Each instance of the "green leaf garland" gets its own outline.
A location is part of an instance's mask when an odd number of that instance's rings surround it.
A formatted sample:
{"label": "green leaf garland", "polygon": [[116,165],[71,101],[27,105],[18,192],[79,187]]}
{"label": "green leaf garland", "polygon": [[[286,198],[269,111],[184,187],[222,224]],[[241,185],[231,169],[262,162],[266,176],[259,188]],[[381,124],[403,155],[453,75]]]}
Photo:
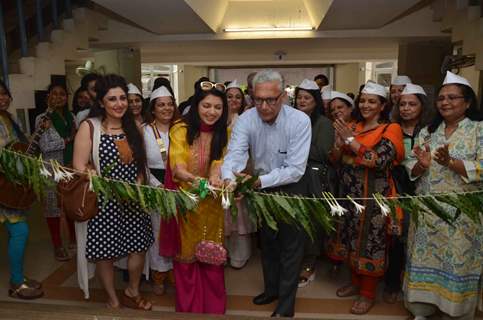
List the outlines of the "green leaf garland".
{"label": "green leaf garland", "polygon": [[[304,230],[312,237],[320,226],[328,232],[333,231],[336,218],[331,216],[329,206],[325,198],[291,196],[281,193],[267,193],[255,191],[252,184],[259,178],[255,176],[247,178],[237,176],[237,185],[234,192],[228,193],[231,205],[231,214],[234,219],[238,215],[235,197],[243,196],[248,209],[249,218],[259,226],[264,224],[277,231],[279,223],[292,224]],[[189,212],[195,210],[201,193],[205,196],[213,196],[206,191],[208,186],[198,187],[199,194],[195,195],[191,192],[183,190],[171,190],[119,181],[95,175],[91,177],[93,191],[100,195],[103,200],[103,206],[110,199],[115,198],[122,202],[135,202],[147,212],[152,211],[158,212],[163,219],[186,215]],[[396,209],[400,208],[410,215],[413,222],[417,224],[427,220],[426,215],[434,215],[451,225],[460,215],[464,215],[477,224],[483,224],[483,190],[477,190],[468,192],[411,196],[406,195],[394,198],[386,198],[379,194],[373,195],[381,204],[390,208],[390,213],[394,218]],[[45,189],[54,185],[52,177],[47,177],[42,159],[21,154],[4,148],[0,152],[0,170],[9,181],[31,187],[33,191],[40,200],[45,193]],[[336,199],[331,195],[332,199],[340,202],[344,199]],[[375,199],[351,199],[371,201]],[[113,168],[110,164],[108,171]],[[50,164],[45,167],[50,169]]]}

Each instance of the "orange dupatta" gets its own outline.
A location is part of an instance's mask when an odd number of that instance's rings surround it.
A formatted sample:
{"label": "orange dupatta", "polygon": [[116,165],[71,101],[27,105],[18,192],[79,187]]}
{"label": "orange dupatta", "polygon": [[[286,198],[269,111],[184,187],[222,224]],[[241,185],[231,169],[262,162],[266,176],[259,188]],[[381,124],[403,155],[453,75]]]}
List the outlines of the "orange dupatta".
{"label": "orange dupatta", "polygon": [[403,139],[403,133],[401,128],[399,124],[394,123],[388,124],[382,124],[377,127],[373,129],[362,132],[363,126],[362,122],[360,122],[353,124],[353,128],[355,140],[361,144],[361,148],[359,151],[357,156],[359,157],[368,149],[372,149],[380,142],[383,137],[391,141],[396,151],[396,157],[393,162],[393,165],[397,165],[403,161],[405,156],[405,151]]}

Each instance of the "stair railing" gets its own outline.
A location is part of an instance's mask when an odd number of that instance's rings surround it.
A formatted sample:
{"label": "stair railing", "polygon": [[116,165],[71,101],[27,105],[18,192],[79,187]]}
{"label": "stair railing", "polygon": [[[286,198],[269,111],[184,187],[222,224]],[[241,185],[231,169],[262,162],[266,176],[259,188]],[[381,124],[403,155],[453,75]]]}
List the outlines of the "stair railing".
{"label": "stair railing", "polygon": [[[7,35],[5,27],[5,17],[6,13],[3,8],[2,0],[0,0],[0,53],[1,73],[3,81],[9,86],[8,76],[9,72],[8,67],[8,57],[9,53],[8,49],[12,52],[16,49],[20,49],[21,58],[28,56],[28,37],[35,33],[39,42],[46,41],[47,37],[45,27],[51,23],[53,29],[57,29],[61,26],[59,22],[61,17],[68,18],[73,18],[72,7],[72,3],[76,3],[79,7],[87,5],[86,1],[78,0],[63,0],[59,7],[59,0],[35,0],[35,32],[27,28],[26,21],[34,17],[26,17],[24,10],[25,2],[30,0],[16,0],[16,5],[15,10],[17,14],[18,24],[15,31],[18,31],[19,41],[19,46],[15,48],[7,48]],[[48,21],[44,21],[43,11],[45,3],[50,3],[50,16]]]}

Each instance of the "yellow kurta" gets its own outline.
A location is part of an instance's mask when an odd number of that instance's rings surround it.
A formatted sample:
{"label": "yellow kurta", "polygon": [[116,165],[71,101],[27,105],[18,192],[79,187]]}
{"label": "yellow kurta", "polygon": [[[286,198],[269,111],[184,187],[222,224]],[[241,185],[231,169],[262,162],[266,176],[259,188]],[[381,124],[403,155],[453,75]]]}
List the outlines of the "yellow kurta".
{"label": "yellow kurta", "polygon": [[[211,240],[219,243],[223,243],[224,212],[221,205],[221,199],[209,196],[200,202],[194,211],[187,212],[186,215],[178,218],[181,245],[177,260],[184,262],[192,262],[196,260],[195,255],[195,247],[202,240]],[[171,169],[176,183],[182,188],[189,190],[190,186],[188,183],[177,180],[175,176],[177,166],[182,166],[191,173],[197,176],[206,178],[208,179],[211,175],[218,174],[222,161],[213,161],[210,165],[209,161],[211,140],[212,136],[212,132],[201,132],[200,137],[196,138],[191,146],[187,142],[187,126],[183,123],[177,123],[170,129],[170,139],[169,160]]]}

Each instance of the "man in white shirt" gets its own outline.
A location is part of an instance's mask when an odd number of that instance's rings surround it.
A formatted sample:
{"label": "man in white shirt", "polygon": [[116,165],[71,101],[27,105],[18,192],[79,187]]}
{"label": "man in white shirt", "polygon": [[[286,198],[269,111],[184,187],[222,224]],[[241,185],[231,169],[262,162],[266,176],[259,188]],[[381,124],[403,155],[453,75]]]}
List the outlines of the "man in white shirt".
{"label": "man in white shirt", "polygon": [[[304,113],[282,103],[285,94],[283,77],[278,73],[270,70],[265,70],[256,74],[253,80],[254,91],[253,96],[254,108],[248,110],[240,116],[233,130],[227,152],[222,169],[222,177],[227,185],[235,181],[235,176],[245,169],[250,154],[254,167],[254,171],[260,175],[254,186],[268,192],[281,191],[294,194],[303,195],[308,193],[306,182],[301,180],[305,171],[311,140],[311,127],[310,118]],[[260,232],[264,281],[264,292],[253,299],[256,305],[268,304],[278,299],[278,304],[272,316],[292,317],[294,313],[295,298],[304,250],[304,234],[299,227],[278,222],[278,231],[271,230],[267,225],[262,225]]]}

